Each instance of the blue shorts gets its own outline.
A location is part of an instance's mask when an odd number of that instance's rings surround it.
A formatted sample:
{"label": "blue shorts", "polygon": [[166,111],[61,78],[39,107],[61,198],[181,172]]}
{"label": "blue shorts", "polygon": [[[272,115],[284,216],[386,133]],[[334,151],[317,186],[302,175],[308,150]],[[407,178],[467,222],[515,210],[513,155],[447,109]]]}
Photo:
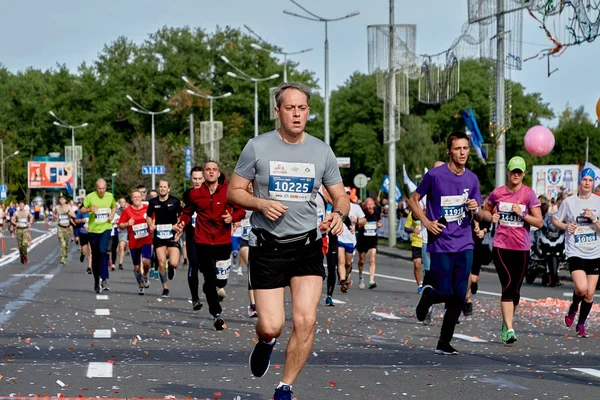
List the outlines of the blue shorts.
{"label": "blue shorts", "polygon": [[136,266],[141,265],[142,261],[141,259],[143,258],[149,260],[153,259],[152,258],[152,245],[150,244],[146,244],[139,248],[131,249],[130,250],[131,258],[134,266]]}
{"label": "blue shorts", "polygon": [[340,247],[344,248],[346,253],[350,254],[354,254],[355,244],[349,243],[338,242],[338,247]]}
{"label": "blue shorts", "polygon": [[236,251],[239,250],[240,246],[241,236],[232,236],[231,239],[232,239],[231,241],[232,251]]}

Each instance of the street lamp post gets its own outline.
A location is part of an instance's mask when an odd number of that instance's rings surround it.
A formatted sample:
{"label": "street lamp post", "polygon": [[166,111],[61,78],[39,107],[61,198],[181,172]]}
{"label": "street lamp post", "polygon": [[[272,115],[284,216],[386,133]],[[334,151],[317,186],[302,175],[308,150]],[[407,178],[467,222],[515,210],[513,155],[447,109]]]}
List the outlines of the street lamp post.
{"label": "street lamp post", "polygon": [[156,162],[155,157],[155,127],[154,118],[155,116],[167,113],[172,111],[168,108],[158,112],[153,112],[148,110],[134,100],[130,95],[126,95],[126,98],[136,106],[129,108],[133,111],[141,114],[150,115],[151,117],[151,146],[152,178],[152,189],[155,190],[156,188],[155,166]]}
{"label": "street lamp post", "polygon": [[[87,122],[80,125],[71,125],[62,120],[52,111],[49,111],[50,115],[56,120],[52,123],[56,126],[66,128],[71,130],[72,136],[72,154],[71,152],[73,175],[73,196],[76,196],[78,185],[77,181],[78,177],[78,168],[77,161],[75,154],[75,130],[78,129],[87,127],[89,125]],[[81,183],[83,187],[83,180]]]}
{"label": "street lamp post", "polygon": [[[260,45],[253,43],[250,46],[258,50],[265,51],[272,54],[283,55],[284,61],[283,82],[287,82],[287,55],[294,55],[303,53],[308,52],[314,50],[311,48],[309,48],[294,52],[287,52],[275,50],[271,50],[260,46]],[[257,39],[263,43],[268,43],[248,26],[244,25],[249,32],[254,35]]]}
{"label": "street lamp post", "polygon": [[247,81],[254,82],[255,87],[254,102],[254,124],[255,128],[254,137],[258,137],[258,83],[278,78],[280,74],[274,74],[268,77],[264,78],[258,78],[252,77],[247,74],[243,71],[231,63],[225,56],[221,56],[222,60],[237,71],[238,71],[239,75],[231,71],[227,72],[228,76]]}
{"label": "street lamp post", "polygon": [[1,173],[1,185],[5,184],[4,176],[5,166],[5,161],[12,157],[13,157],[19,154],[19,150],[12,153],[5,158],[4,155],[4,146],[3,141],[4,140],[0,141],[0,147]]}
{"label": "street lamp post", "polygon": [[112,187],[111,192],[114,197],[114,190],[115,178],[117,175],[117,173],[112,173],[111,179],[112,181]]}
{"label": "street lamp post", "polygon": [[358,11],[356,11],[344,16],[336,18],[323,18],[311,12],[294,0],[289,0],[293,3],[307,13],[309,16],[299,14],[286,10],[283,11],[285,14],[317,22],[323,22],[325,25],[325,67],[324,88],[325,94],[324,139],[325,143],[330,144],[329,98],[329,53],[328,30],[328,23],[350,18],[360,14]]}
{"label": "street lamp post", "polygon": [[[191,82],[186,76],[182,76],[182,78],[186,84],[187,84],[191,87],[197,91],[189,90],[188,88],[187,93],[191,95],[199,97],[209,100],[209,120],[211,124],[211,128],[212,130],[213,116],[213,101],[219,99],[225,98],[231,96],[232,94],[230,91],[222,95],[216,96],[207,95],[200,92]],[[214,141],[210,141],[210,159],[213,160],[215,159],[214,150]]]}

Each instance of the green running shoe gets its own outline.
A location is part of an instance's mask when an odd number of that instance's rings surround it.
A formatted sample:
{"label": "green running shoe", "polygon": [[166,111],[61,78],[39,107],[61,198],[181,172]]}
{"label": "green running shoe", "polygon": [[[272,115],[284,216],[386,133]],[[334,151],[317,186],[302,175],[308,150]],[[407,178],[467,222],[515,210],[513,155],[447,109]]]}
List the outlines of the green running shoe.
{"label": "green running shoe", "polygon": [[508,331],[507,327],[504,321],[502,323],[501,336],[501,340],[504,342],[506,342],[508,338],[508,334],[507,336]]}
{"label": "green running shoe", "polygon": [[505,341],[506,344],[511,344],[516,342],[517,340],[517,338],[514,330],[512,329],[507,331],[507,338]]}

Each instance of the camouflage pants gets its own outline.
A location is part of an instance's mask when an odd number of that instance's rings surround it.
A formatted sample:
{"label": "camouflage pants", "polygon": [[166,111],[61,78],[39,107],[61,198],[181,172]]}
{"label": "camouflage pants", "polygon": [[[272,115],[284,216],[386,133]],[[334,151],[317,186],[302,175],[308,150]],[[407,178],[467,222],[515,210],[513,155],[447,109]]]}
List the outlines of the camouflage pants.
{"label": "camouflage pants", "polygon": [[69,227],[65,228],[59,226],[57,230],[58,237],[60,244],[60,252],[61,258],[64,258],[68,257],[69,246],[70,242],[70,231]]}
{"label": "camouflage pants", "polygon": [[28,248],[29,229],[17,229],[17,242],[20,255],[23,257],[27,256]]}

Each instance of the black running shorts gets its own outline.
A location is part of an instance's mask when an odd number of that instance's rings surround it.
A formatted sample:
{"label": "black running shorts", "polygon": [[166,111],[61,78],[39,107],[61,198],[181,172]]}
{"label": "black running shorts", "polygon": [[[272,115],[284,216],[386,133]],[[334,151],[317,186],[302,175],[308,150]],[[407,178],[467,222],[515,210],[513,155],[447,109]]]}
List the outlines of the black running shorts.
{"label": "black running shorts", "polygon": [[585,259],[578,257],[570,257],[568,260],[569,267],[569,271],[572,273],[574,271],[580,270],[584,271],[587,275],[599,275],[600,271],[600,259]]}

